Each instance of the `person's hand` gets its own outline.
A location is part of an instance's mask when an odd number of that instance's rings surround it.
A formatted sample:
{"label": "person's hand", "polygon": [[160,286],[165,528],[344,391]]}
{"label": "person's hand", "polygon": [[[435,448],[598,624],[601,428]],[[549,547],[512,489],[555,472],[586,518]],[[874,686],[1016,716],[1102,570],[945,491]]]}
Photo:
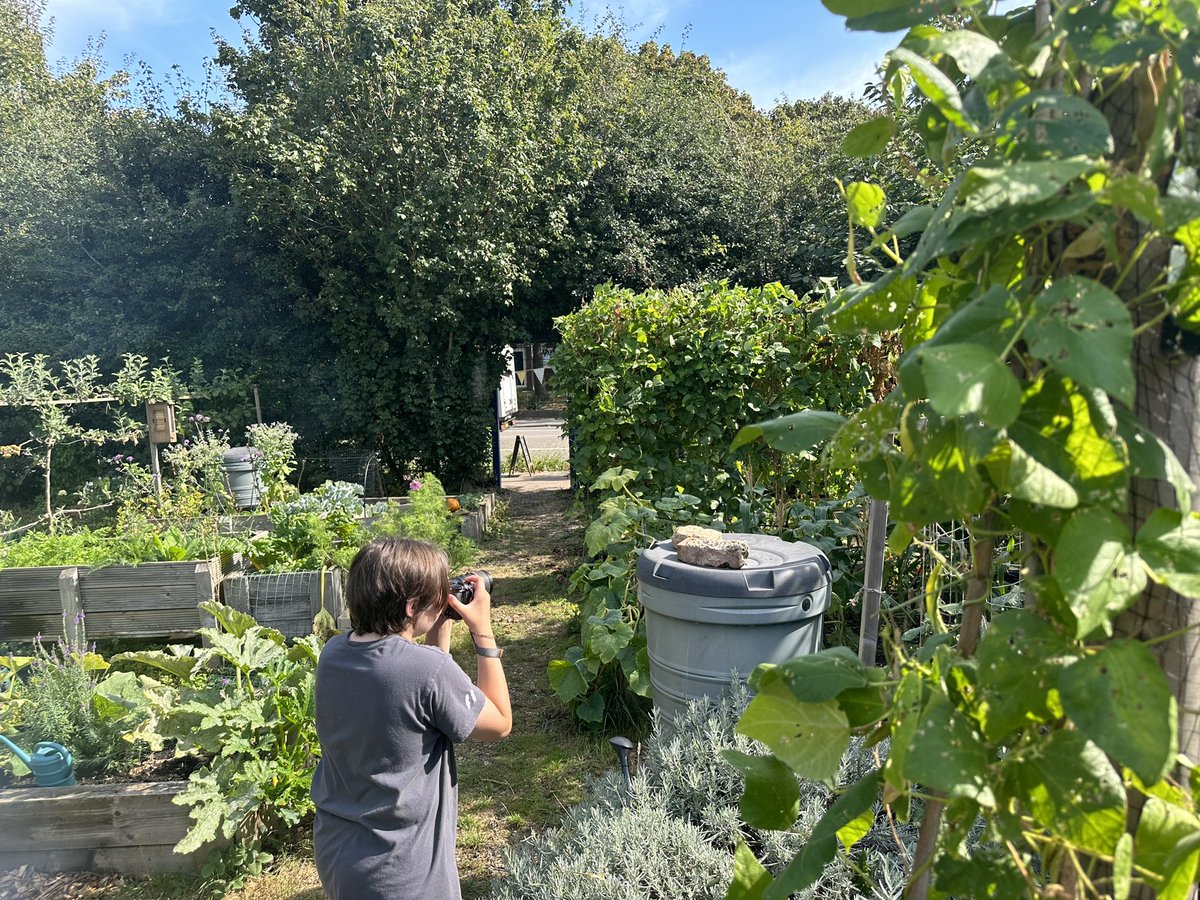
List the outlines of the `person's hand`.
{"label": "person's hand", "polygon": [[453,623],[453,620],[446,618],[444,612],[426,634],[425,641],[427,645],[436,646],[449,653]]}
{"label": "person's hand", "polygon": [[492,635],[491,614],[491,596],[481,577],[475,574],[465,576],[465,580],[474,585],[474,593],[471,603],[463,604],[453,594],[449,598],[449,605],[459,615],[473,635]]}

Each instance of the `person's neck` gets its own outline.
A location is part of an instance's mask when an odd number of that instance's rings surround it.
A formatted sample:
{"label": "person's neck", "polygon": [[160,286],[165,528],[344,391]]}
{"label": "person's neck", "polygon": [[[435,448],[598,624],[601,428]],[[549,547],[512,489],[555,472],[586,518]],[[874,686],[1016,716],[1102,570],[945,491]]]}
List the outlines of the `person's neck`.
{"label": "person's neck", "polygon": [[[368,642],[382,639],[388,635],[372,632],[360,634],[352,631],[348,633],[348,640],[358,642]],[[394,632],[389,634],[400,637],[410,642],[414,641],[411,626],[399,632]]]}

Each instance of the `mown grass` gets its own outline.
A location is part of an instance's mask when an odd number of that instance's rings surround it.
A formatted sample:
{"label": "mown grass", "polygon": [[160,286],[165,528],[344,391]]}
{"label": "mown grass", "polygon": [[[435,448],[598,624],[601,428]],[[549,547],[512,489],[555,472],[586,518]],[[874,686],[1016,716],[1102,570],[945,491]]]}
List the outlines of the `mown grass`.
{"label": "mown grass", "polygon": [[[476,567],[488,569],[494,580],[493,625],[499,643],[506,648],[505,667],[514,709],[513,735],[498,744],[465,743],[457,749],[460,783],[458,857],[464,900],[479,900],[489,894],[493,878],[502,875],[501,850],[535,831],[557,824],[566,808],[578,801],[586,779],[613,765],[616,760],[604,736],[581,734],[568,711],[551,693],[546,676],[547,662],[562,655],[578,636],[578,605],[567,598],[568,577],[582,559],[582,527],[570,514],[568,491],[506,492],[507,504],[494,532],[484,540]],[[323,896],[307,839],[301,832],[290,843],[289,849],[262,875],[249,879],[243,889],[226,895],[235,900],[320,900]],[[133,880],[91,896],[113,900],[194,900],[211,895],[211,889],[198,879],[160,878]],[[458,626],[452,651],[469,674],[474,672],[475,658],[467,631]]]}

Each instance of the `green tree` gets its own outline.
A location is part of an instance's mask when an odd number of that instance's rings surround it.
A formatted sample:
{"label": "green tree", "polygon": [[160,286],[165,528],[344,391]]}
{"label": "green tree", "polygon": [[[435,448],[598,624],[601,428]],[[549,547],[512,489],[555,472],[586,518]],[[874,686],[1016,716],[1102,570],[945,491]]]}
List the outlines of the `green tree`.
{"label": "green tree", "polygon": [[[272,416],[289,419],[309,435],[330,425],[316,414],[329,406],[311,401],[324,389],[322,374],[331,357],[320,331],[305,326],[294,313],[291,297],[280,286],[272,243],[234,202],[229,189],[228,153],[188,94],[177,108],[165,108],[152,73],[145,71],[135,85],[124,72],[101,80],[95,59],[85,58],[63,74],[52,73],[45,63],[40,5],[22,0],[0,0],[0,223],[0,315],[5,323],[5,349],[65,359],[96,355],[104,366],[116,366],[127,351],[190,362],[199,359],[210,375],[240,369],[260,384]],[[252,409],[247,387],[240,386],[240,408],[224,418],[232,424],[246,424]]]}
{"label": "green tree", "polygon": [[488,449],[492,386],[500,379],[499,349],[508,339],[515,286],[529,279],[534,258],[560,223],[555,197],[574,169],[576,117],[569,90],[579,64],[554,12],[448,0],[370,0],[366,3],[307,6],[250,1],[234,11],[255,29],[245,51],[223,44],[218,55],[240,100],[215,117],[236,150],[234,184],[258,223],[279,237],[288,283],[308,320],[323,325],[337,353],[338,409],[348,436],[380,450],[393,473],[433,470],[455,485],[476,475]]}
{"label": "green tree", "polygon": [[575,86],[583,117],[582,136],[594,164],[565,197],[568,215],[561,239],[543,262],[530,289],[521,295],[533,318],[525,318],[531,333],[546,326],[550,316],[568,313],[589,298],[597,285],[611,283],[637,290],[690,286],[721,279],[758,284],[777,279],[782,245],[778,216],[783,150],[766,116],[756,109],[748,96],[731,88],[706,57],[649,43],[631,51],[619,30],[589,37],[578,52],[582,67],[589,75]]}

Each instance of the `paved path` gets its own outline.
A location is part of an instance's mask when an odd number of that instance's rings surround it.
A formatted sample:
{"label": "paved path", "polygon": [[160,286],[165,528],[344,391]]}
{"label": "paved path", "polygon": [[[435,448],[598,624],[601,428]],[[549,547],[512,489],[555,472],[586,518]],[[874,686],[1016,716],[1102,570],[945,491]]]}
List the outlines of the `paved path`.
{"label": "paved path", "polygon": [[502,490],[521,492],[554,491],[565,491],[570,489],[569,478],[567,471],[557,472],[541,472],[530,475],[522,470],[513,475],[504,474],[502,478]]}
{"label": "paved path", "polygon": [[567,451],[567,441],[564,430],[565,423],[560,413],[556,411],[522,410],[515,417],[512,425],[501,432],[501,446],[506,458],[510,456],[517,434],[524,437],[533,455],[539,452],[558,452],[565,458]]}
{"label": "paved path", "polygon": [[522,492],[570,490],[569,477],[566,470],[559,472],[539,472],[529,475],[519,463],[512,476],[507,474],[517,436],[524,437],[532,456],[555,455],[565,460],[568,452],[568,445],[564,430],[564,421],[559,411],[523,410],[517,414],[512,425],[501,432],[502,489]]}

